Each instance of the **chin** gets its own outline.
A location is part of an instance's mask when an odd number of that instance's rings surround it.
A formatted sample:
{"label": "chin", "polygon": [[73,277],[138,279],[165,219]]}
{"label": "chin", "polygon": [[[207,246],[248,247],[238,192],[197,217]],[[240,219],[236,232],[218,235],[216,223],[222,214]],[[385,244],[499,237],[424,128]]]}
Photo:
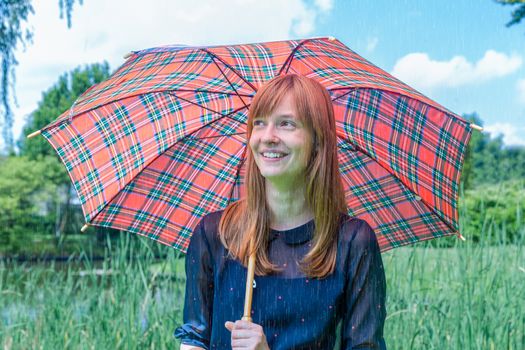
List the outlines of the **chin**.
{"label": "chin", "polygon": [[278,178],[283,175],[281,172],[271,171],[261,171],[261,175],[266,179]]}

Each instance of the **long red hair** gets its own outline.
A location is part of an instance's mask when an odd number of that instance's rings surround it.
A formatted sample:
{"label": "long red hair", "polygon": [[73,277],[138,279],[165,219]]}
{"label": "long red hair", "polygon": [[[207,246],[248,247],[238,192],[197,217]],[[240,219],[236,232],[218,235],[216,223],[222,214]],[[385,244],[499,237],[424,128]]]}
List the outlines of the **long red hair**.
{"label": "long red hair", "polygon": [[[324,278],[335,270],[337,247],[337,235],[341,214],[347,211],[338,165],[336,131],[332,102],[328,92],[317,80],[294,74],[289,74],[276,77],[260,88],[254,98],[249,111],[247,125],[247,141],[251,136],[254,118],[269,116],[286,95],[290,94],[294,103],[297,116],[302,119],[313,136],[310,159],[306,171],[306,200],[314,215],[315,228],[312,247],[300,263],[302,271],[309,277]],[[256,254],[256,274],[265,275],[280,270],[269,260],[268,247],[270,227],[270,212],[266,200],[265,181],[254,160],[250,147],[247,147],[247,163],[245,184],[246,188],[246,198],[231,204],[225,209],[219,224],[219,233],[222,242],[229,251],[231,256],[241,261],[246,267],[251,250],[249,241],[253,241],[253,249]]]}

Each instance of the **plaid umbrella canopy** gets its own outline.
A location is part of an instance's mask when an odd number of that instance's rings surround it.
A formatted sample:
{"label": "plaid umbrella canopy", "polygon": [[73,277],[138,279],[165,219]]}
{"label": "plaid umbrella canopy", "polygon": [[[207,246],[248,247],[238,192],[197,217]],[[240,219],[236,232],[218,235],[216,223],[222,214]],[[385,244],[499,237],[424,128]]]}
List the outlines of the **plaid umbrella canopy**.
{"label": "plaid umbrella canopy", "polygon": [[294,73],[314,78],[327,88],[332,98],[336,117],[339,151],[338,157],[350,215],[365,219],[375,231],[382,251],[428,239],[459,233],[457,203],[459,178],[467,144],[474,126],[367,61],[332,37],[241,45],[201,47],[170,46],[132,52],[122,66],[107,80],[87,90],[68,111],[40,131],[55,149],[65,166],[77,191],[87,223],[129,231],[146,236],[185,252],[193,229],[204,214],[224,208],[231,202],[241,198],[247,140],[245,134],[248,109],[258,87],[277,75]]}

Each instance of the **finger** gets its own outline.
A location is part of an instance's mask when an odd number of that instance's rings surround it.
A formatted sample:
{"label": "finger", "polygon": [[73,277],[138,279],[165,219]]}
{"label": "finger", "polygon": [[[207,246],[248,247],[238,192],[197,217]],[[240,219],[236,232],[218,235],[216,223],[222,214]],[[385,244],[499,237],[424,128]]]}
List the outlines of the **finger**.
{"label": "finger", "polygon": [[246,339],[250,338],[255,337],[259,334],[258,333],[252,330],[240,329],[233,329],[231,333],[231,339]]}
{"label": "finger", "polygon": [[232,350],[242,349],[246,349],[253,348],[254,343],[253,339],[233,339],[232,338],[231,343]]}
{"label": "finger", "polygon": [[226,321],[225,323],[225,327],[231,332],[234,329],[235,325],[234,323],[230,321]]}
{"label": "finger", "polygon": [[264,335],[258,334],[252,331],[241,331],[249,334],[246,338],[244,334],[239,338],[236,337],[239,330],[235,330],[232,332],[231,343],[232,349],[253,349],[262,344],[266,344],[266,339],[265,341]]}
{"label": "finger", "polygon": [[248,330],[252,332],[254,334],[260,334],[258,335],[264,334],[264,331],[262,326],[258,324],[252,322],[239,320],[235,322],[235,326],[234,329],[239,330]]}
{"label": "finger", "polygon": [[257,328],[258,325],[254,323],[247,321],[241,320],[237,320],[235,323],[235,329],[252,329]]}

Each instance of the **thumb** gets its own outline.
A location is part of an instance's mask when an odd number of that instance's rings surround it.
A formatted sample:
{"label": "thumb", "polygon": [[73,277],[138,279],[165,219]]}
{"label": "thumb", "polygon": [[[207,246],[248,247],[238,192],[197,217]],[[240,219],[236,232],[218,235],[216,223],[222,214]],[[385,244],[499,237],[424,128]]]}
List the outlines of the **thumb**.
{"label": "thumb", "polygon": [[234,323],[230,321],[226,321],[225,323],[225,327],[231,332],[232,331],[234,327]]}

